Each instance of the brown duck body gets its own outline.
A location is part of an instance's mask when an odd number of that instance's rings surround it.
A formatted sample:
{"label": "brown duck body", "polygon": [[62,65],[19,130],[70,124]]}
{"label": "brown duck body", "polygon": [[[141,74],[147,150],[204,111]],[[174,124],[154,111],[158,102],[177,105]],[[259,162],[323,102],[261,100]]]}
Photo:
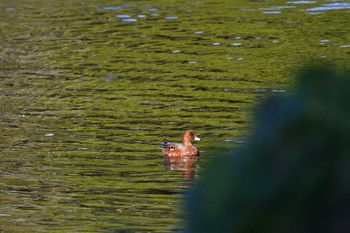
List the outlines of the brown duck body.
{"label": "brown duck body", "polygon": [[194,140],[200,140],[192,130],[188,130],[190,131],[187,131],[183,134],[182,143],[173,142],[169,142],[169,141],[165,139],[163,145],[161,146],[160,147],[163,152],[165,156],[172,157],[193,156],[199,156],[199,152],[197,148],[193,145],[191,141]]}

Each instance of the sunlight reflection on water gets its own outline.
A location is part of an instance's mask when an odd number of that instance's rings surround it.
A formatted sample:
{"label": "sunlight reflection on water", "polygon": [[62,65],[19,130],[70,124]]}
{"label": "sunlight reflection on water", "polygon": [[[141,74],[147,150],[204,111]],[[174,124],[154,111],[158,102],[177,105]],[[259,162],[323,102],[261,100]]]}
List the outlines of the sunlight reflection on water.
{"label": "sunlight reflection on water", "polygon": [[350,3],[331,3],[329,4],[324,4],[319,7],[308,8],[307,11],[322,11],[333,10],[350,9]]}

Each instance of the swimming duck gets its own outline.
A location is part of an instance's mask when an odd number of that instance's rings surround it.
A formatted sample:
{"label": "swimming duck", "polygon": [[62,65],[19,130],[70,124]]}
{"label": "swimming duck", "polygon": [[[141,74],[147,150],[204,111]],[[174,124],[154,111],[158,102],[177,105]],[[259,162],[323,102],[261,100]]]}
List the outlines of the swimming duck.
{"label": "swimming duck", "polygon": [[183,135],[182,139],[182,143],[169,142],[167,139],[164,139],[164,142],[162,146],[160,146],[160,147],[163,152],[165,156],[173,157],[190,156],[199,156],[199,152],[197,148],[196,147],[192,145],[191,140],[195,140],[199,141],[200,139],[201,138],[197,137],[193,130],[187,130]]}

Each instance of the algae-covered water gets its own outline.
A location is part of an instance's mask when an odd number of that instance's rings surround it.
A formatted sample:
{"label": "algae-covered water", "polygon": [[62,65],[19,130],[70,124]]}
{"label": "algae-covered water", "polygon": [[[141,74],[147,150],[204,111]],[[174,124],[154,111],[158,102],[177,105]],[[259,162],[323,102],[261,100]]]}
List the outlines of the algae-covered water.
{"label": "algae-covered water", "polygon": [[[309,59],[327,59],[342,67],[348,66],[350,51],[349,3],[340,1],[165,1],[119,1],[32,0],[14,1],[6,0],[0,2],[0,194],[0,232],[160,232],[181,231],[183,194],[189,186],[188,180],[198,179],[209,158],[215,159],[215,148],[227,148],[241,144],[248,131],[251,109],[259,99],[268,94],[283,93],[293,80],[293,69]],[[201,150],[201,160],[192,164],[169,164],[164,162],[158,146],[165,137],[171,140],[179,140],[186,129],[194,129],[203,140],[195,145]]]}

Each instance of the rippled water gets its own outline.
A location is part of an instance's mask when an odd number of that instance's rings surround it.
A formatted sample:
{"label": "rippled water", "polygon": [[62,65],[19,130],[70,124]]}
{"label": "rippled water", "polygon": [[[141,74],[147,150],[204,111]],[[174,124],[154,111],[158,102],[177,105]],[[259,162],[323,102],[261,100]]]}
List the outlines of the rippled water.
{"label": "rippled water", "polygon": [[[0,2],[0,97],[1,103],[0,230],[8,232],[166,232],[181,228],[182,194],[190,185],[189,180],[199,177],[209,158],[215,158],[215,148],[228,148],[243,143],[249,124],[250,109],[258,99],[269,93],[283,93],[292,79],[292,69],[307,59],[328,59],[344,67],[350,55],[349,24],[349,4],[345,2],[313,1],[147,1],[124,2],[120,1],[44,1],[40,0],[10,1]],[[178,141],[185,129],[193,129],[203,138],[197,145],[202,155],[201,160],[188,163],[165,163],[158,147],[164,137]]]}

